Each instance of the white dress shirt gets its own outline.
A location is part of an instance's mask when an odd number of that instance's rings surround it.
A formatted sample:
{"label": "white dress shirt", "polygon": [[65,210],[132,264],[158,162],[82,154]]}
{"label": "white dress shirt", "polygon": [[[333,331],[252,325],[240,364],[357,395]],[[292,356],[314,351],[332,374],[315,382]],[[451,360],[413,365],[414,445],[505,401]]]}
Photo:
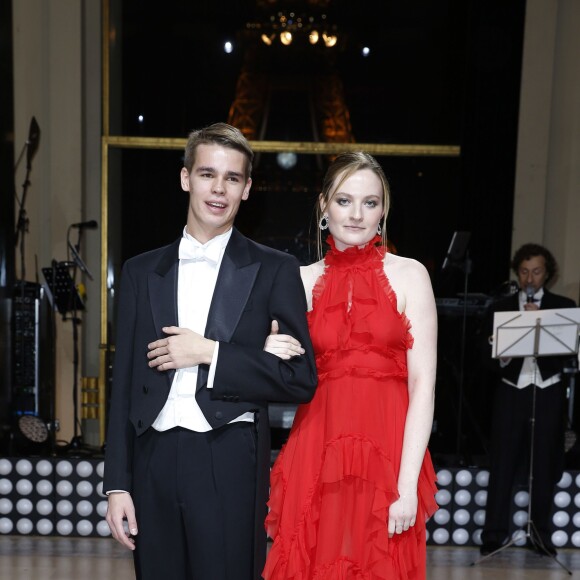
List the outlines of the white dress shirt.
{"label": "white dress shirt", "polygon": [[[560,381],[561,377],[560,373],[557,374],[544,380],[542,378],[539,366],[535,365],[533,357],[525,357],[523,361],[522,367],[516,384],[504,378],[501,380],[504,382],[519,389],[535,384],[540,388],[546,388]],[[524,310],[524,305],[528,302],[527,293],[523,290],[518,294],[520,312]],[[543,286],[533,295],[533,301],[540,307],[544,293]],[[511,362],[511,358],[502,364],[500,365],[505,366]]]}
{"label": "white dress shirt", "polygon": [[[177,299],[178,305],[178,325],[183,328],[187,328],[199,334],[204,334],[210,307],[220,267],[227,244],[231,236],[232,230],[217,236],[205,244],[201,244],[184,229],[180,250]],[[197,432],[206,432],[212,429],[195,398],[198,370],[197,366],[179,369],[175,373],[167,401],[152,426],[158,431],[164,431],[178,426]],[[219,344],[217,341],[210,367],[207,387],[212,389],[219,350]],[[253,421],[253,413],[245,413],[232,421]],[[207,259],[196,257],[198,251],[208,253]]]}

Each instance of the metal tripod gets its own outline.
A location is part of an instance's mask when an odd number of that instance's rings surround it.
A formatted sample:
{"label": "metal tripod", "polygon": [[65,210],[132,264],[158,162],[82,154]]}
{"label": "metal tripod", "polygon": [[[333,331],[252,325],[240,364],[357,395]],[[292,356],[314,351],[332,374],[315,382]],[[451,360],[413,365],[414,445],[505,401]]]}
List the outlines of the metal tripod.
{"label": "metal tripod", "polygon": [[563,569],[570,575],[573,573],[547,549],[533,521],[531,512],[532,508],[533,490],[534,457],[536,414],[536,406],[537,382],[538,370],[537,359],[539,348],[540,322],[538,318],[535,329],[533,362],[534,372],[534,382],[532,386],[533,391],[532,396],[532,406],[530,420],[530,450],[528,484],[528,490],[529,498],[526,524],[514,533],[509,541],[495,550],[473,562],[471,566],[478,564],[492,557],[510,547],[522,538],[522,532],[525,532],[526,541],[539,553],[550,557]]}

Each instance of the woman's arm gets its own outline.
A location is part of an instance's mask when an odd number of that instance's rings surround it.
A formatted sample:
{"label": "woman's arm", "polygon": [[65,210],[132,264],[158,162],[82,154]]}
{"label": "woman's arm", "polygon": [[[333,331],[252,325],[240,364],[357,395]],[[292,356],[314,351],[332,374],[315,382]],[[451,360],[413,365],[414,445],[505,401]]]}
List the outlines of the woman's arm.
{"label": "woman's arm", "polygon": [[417,483],[431,432],[433,419],[437,350],[437,317],[435,303],[429,275],[424,267],[416,261],[398,258],[395,275],[389,274],[400,303],[404,304],[404,312],[411,324],[411,333],[414,340],[413,347],[407,351],[409,404],[406,419],[398,484],[400,499],[391,506],[389,517],[389,533],[400,533],[415,523],[417,507]]}

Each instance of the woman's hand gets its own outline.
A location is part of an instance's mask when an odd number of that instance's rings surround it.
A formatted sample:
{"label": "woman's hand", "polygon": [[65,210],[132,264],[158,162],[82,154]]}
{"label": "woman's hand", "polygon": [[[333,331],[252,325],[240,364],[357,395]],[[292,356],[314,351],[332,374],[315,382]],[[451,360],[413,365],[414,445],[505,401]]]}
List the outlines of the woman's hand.
{"label": "woman's hand", "polygon": [[275,355],[284,360],[288,360],[293,357],[304,354],[305,350],[301,346],[300,342],[291,336],[290,335],[278,334],[279,330],[279,326],[277,321],[273,319],[271,326],[271,333],[267,338],[265,342],[264,349],[265,351]]}
{"label": "woman's hand", "polygon": [[418,502],[416,493],[407,493],[400,495],[399,499],[394,502],[389,508],[388,527],[388,534],[390,539],[395,534],[400,534],[406,531],[415,525]]}

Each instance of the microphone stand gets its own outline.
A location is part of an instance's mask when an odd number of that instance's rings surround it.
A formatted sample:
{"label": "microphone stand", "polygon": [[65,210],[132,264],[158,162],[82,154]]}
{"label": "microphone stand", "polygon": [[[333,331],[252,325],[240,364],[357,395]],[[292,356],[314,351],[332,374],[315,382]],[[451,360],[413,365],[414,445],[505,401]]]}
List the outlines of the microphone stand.
{"label": "microphone stand", "polygon": [[464,464],[465,460],[462,449],[462,422],[464,399],[464,377],[467,327],[467,306],[468,284],[469,274],[471,273],[472,263],[470,259],[468,250],[466,250],[465,257],[462,268],[464,275],[463,304],[460,357],[459,370],[459,402],[456,439],[456,454],[460,465]]}
{"label": "microphone stand", "polygon": [[[81,322],[78,316],[76,283],[77,265],[77,259],[72,260],[67,263],[72,269],[72,282],[69,299],[69,310],[72,314],[68,319],[72,321],[73,335],[73,437],[69,444],[69,451],[78,452],[83,446],[82,434],[79,430],[78,407],[78,381],[79,359],[79,351],[78,342],[79,336],[78,327]],[[75,258],[79,255],[81,235],[81,228],[78,229],[78,236],[76,245],[74,246],[69,242],[71,226],[69,226],[67,234],[67,245],[70,249],[74,249],[73,254]],[[66,313],[63,317],[66,321]]]}
{"label": "microphone stand", "polygon": [[15,244],[17,246],[20,238],[20,244],[19,248],[20,252],[21,278],[19,279],[23,282],[26,278],[25,271],[25,235],[28,231],[29,223],[25,208],[28,189],[30,185],[30,175],[32,168],[32,160],[37,149],[40,135],[40,129],[34,117],[32,117],[29,129],[29,135],[24,147],[27,149],[27,158],[25,179],[22,185],[23,191],[21,200],[17,199],[19,207],[19,213],[15,235]]}

